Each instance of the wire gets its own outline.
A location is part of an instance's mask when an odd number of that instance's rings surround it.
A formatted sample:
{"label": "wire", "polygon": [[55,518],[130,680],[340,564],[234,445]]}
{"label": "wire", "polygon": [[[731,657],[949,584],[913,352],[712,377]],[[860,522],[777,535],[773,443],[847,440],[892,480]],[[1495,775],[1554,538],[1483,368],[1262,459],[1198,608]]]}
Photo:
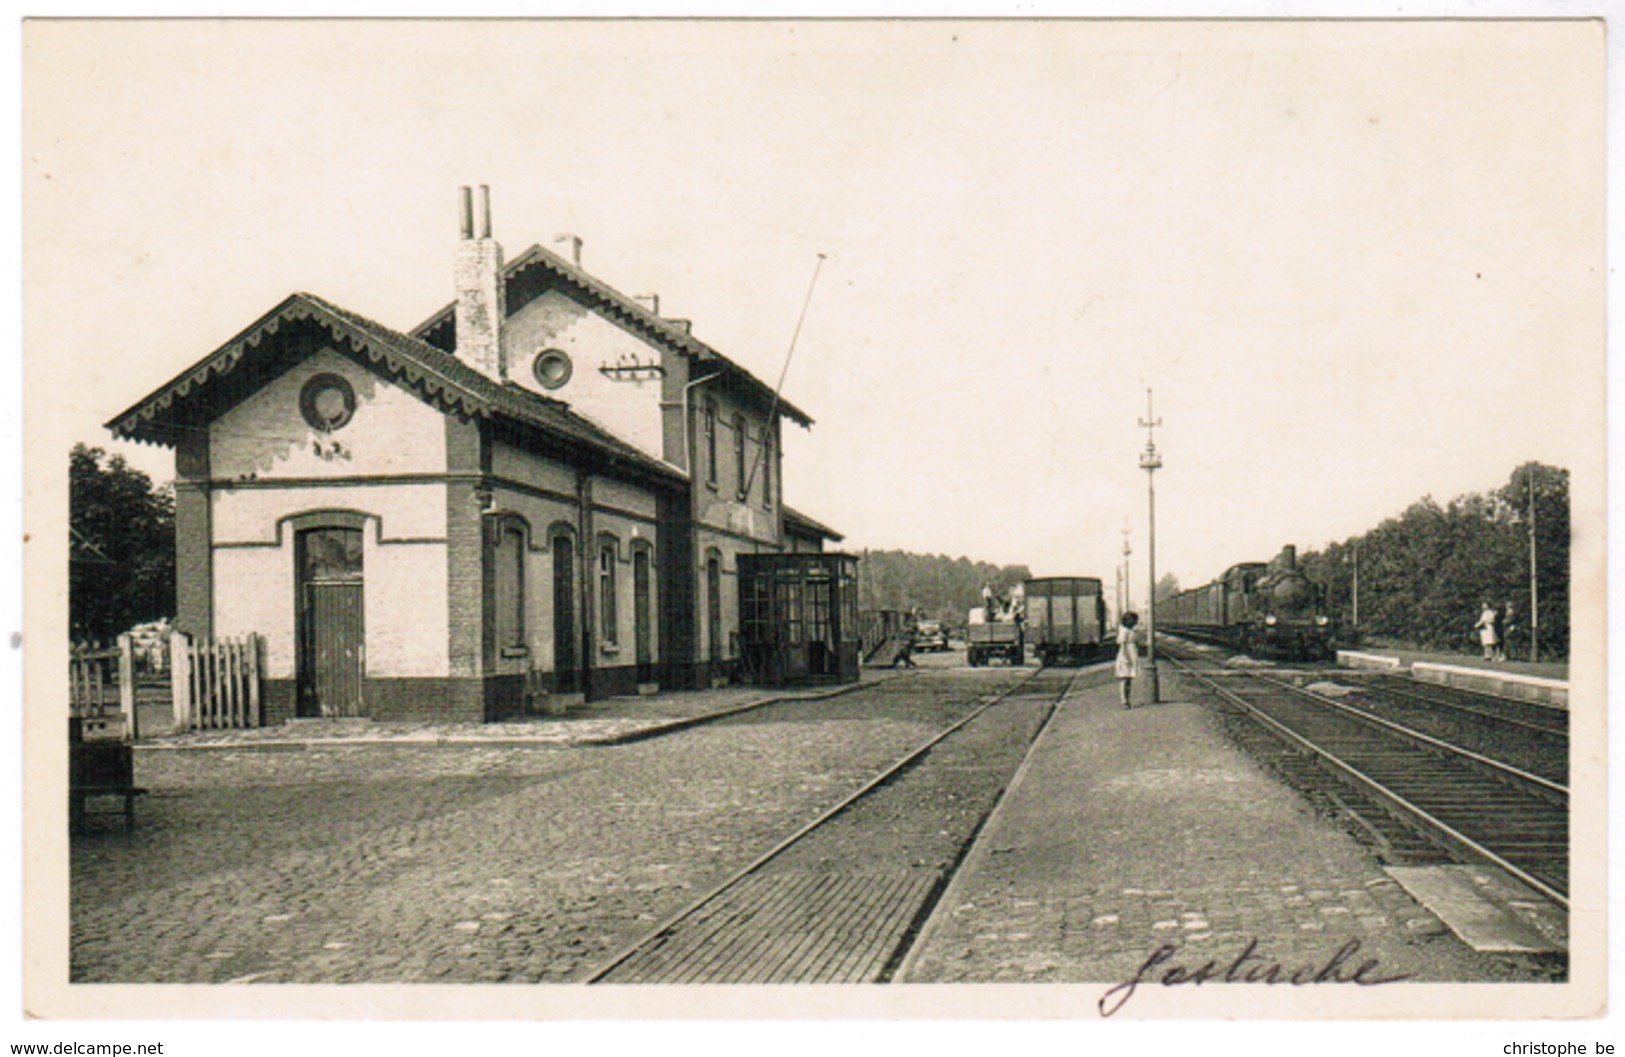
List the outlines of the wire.
{"label": "wire", "polygon": [[750,471],[742,490],[747,500],[751,491],[757,471],[762,465],[767,448],[765,441],[772,436],[783,384],[810,305],[811,300],[822,265],[827,256],[823,253],[818,253],[814,272],[809,284],[802,308],[796,324],[774,393],[764,428],[764,443],[760,444]]}

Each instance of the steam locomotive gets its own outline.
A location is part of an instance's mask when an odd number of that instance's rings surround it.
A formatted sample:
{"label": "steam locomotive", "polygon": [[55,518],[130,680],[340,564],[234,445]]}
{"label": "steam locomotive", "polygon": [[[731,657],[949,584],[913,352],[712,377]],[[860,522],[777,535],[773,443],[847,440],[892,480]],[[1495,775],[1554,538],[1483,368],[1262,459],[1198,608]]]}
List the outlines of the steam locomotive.
{"label": "steam locomotive", "polygon": [[1334,655],[1340,622],[1327,611],[1324,590],[1297,567],[1295,546],[1288,545],[1269,563],[1251,562],[1232,566],[1221,578],[1205,586],[1185,591],[1157,603],[1157,623],[1161,630],[1238,649],[1252,656],[1302,660],[1327,659]]}

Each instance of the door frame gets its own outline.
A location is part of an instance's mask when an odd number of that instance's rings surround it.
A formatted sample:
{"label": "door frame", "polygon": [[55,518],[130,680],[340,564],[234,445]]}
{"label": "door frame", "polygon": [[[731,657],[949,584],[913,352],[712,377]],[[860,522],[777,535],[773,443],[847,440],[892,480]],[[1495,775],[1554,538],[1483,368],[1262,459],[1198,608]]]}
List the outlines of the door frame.
{"label": "door frame", "polygon": [[[302,718],[335,718],[366,715],[366,658],[365,587],[366,515],[348,511],[323,511],[304,514],[283,520],[292,533],[295,640],[295,715]],[[339,704],[331,712],[316,694],[317,664],[315,641],[318,630],[312,626],[313,614],[308,588],[322,583],[306,579],[304,557],[306,542],[311,532],[335,530],[356,532],[361,548],[358,576],[353,580],[335,581],[335,584],[353,584],[358,596],[356,656],[356,693],[353,705]]]}

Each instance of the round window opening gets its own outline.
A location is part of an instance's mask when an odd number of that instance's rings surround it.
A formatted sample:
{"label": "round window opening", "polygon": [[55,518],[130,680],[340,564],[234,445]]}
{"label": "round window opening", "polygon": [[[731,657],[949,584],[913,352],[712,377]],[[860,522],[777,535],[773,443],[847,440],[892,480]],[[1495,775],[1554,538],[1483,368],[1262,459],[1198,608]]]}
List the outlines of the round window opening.
{"label": "round window opening", "polygon": [[534,360],[533,371],[537,381],[543,388],[551,390],[560,388],[568,382],[572,374],[573,368],[570,357],[563,350],[549,349],[538,354]]}
{"label": "round window opening", "polygon": [[344,426],[352,418],[356,405],[355,394],[349,383],[342,377],[332,374],[320,374],[310,379],[301,390],[300,407],[303,417],[311,427],[324,432],[332,432]]}

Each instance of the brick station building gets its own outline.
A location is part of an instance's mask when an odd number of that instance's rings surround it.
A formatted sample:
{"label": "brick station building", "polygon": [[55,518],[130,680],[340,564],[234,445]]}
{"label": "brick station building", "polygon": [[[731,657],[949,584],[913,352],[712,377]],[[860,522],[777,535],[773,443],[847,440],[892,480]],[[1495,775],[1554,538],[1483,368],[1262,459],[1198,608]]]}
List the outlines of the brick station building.
{"label": "brick station building", "polygon": [[840,535],[783,505],[781,423],[811,426],[807,415],[646,301],[627,297],[584,272],[574,238],[563,256],[534,245],[509,262],[491,235],[488,191],[481,187],[478,234],[471,191],[463,187],[454,302],[403,334],[306,293],[294,293],[224,344],[107,424],[117,437],[170,445],[176,450],[177,629],[201,637],[265,636],[266,721],[302,716],[490,720],[555,708],[568,700],[704,685],[732,674],[739,658],[738,554],[820,550]]}

